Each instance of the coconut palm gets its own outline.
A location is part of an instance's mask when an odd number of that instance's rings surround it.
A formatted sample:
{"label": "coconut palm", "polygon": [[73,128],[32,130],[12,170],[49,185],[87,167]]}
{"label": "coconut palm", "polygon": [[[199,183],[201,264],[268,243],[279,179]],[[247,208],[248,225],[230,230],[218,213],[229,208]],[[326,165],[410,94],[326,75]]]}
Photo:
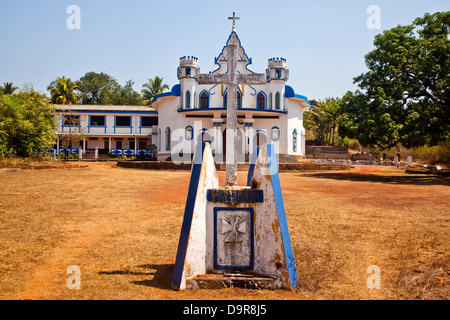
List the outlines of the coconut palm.
{"label": "coconut palm", "polygon": [[153,79],[148,79],[148,83],[143,84],[142,87],[145,89],[142,89],[143,100],[143,104],[146,105],[150,105],[152,104],[152,100],[158,95],[162,93],[166,89],[170,89],[169,85],[165,84],[162,84],[164,79],[157,76]]}
{"label": "coconut palm", "polygon": [[61,104],[78,104],[78,97],[74,91],[79,90],[79,86],[68,78],[62,77],[55,80],[51,82],[47,89],[51,94],[51,99],[52,103]]}
{"label": "coconut palm", "polygon": [[327,98],[324,100],[311,100],[312,106],[310,110],[304,114],[304,118],[305,128],[313,133],[316,142],[322,145],[334,145],[337,126],[340,108],[340,100],[336,98]]}
{"label": "coconut palm", "polygon": [[13,83],[11,82],[4,82],[2,87],[1,85],[0,87],[0,91],[4,94],[13,94],[14,92],[15,91],[19,89],[18,87],[13,87]]}

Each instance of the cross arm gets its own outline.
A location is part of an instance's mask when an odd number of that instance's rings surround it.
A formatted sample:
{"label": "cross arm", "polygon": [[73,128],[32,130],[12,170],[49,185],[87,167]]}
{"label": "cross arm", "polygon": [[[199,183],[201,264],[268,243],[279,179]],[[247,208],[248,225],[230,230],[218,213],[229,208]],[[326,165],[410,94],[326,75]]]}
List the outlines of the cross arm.
{"label": "cross arm", "polygon": [[241,74],[238,74],[237,78],[237,82],[240,84],[266,84],[266,74],[259,74],[255,73],[253,74],[249,74],[245,75]]}
{"label": "cross arm", "polygon": [[228,81],[228,75],[226,74],[199,74],[198,81],[199,84],[212,84],[227,83]]}
{"label": "cross arm", "polygon": [[[198,80],[199,84],[212,84],[229,83],[228,74],[199,74]],[[246,74],[248,75],[238,74],[237,77],[237,83],[242,84],[266,84],[266,74],[254,74]]]}

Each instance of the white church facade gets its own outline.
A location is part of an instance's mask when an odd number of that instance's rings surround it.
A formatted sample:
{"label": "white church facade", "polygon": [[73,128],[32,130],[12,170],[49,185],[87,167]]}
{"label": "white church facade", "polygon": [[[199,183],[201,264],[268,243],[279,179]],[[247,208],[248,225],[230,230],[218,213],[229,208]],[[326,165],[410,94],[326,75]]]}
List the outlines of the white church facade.
{"label": "white church facade", "polygon": [[[173,86],[171,91],[157,96],[154,100],[152,106],[158,114],[158,126],[156,138],[153,142],[157,146],[158,154],[158,160],[164,160],[170,158],[174,160],[189,161],[198,142],[209,141],[217,162],[225,159],[224,153],[226,140],[227,88],[226,82],[217,84],[199,84],[200,71],[197,57],[188,56],[180,58],[179,66],[177,71],[179,83]],[[295,93],[292,87],[285,85],[289,77],[286,60],[282,58],[270,58],[266,72],[266,83],[251,85],[238,83],[238,121],[237,132],[238,162],[247,162],[256,146],[266,143],[274,144],[278,154],[285,154],[302,158],[305,154],[305,130],[303,124],[303,113],[311,107],[308,99],[304,96]],[[227,48],[231,37],[238,39],[238,60],[237,73],[246,75],[255,74],[249,67],[252,63],[252,59],[248,57],[234,29],[215,62],[217,68],[210,73],[227,76]]]}

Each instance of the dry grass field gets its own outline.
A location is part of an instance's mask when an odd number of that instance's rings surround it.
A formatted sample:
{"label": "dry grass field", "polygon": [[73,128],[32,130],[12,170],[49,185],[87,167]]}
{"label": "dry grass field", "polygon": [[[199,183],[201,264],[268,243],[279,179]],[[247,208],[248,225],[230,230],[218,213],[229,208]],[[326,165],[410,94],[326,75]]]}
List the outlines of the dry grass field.
{"label": "dry grass field", "polygon": [[[0,299],[450,299],[450,179],[426,175],[405,174],[402,169],[361,167],[343,172],[322,172],[280,173],[289,228],[299,276],[299,287],[292,291],[251,290],[239,289],[184,291],[171,291],[170,284],[187,193],[190,172],[160,171],[117,168],[113,163],[89,163],[89,168],[34,170],[0,170]],[[69,290],[65,284],[69,276],[66,271],[70,265],[79,265],[81,272],[81,290]],[[372,265],[379,266],[381,274],[381,289],[367,289],[367,268]],[[245,181],[246,173],[242,172],[239,177],[241,182]],[[225,174],[221,172],[220,177],[223,183]]]}

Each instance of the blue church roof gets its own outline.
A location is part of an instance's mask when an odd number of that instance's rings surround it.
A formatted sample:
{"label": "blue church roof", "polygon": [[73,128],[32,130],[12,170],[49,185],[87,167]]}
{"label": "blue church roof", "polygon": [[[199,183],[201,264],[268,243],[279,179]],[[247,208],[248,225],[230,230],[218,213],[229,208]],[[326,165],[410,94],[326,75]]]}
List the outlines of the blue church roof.
{"label": "blue church roof", "polygon": [[311,104],[307,97],[302,95],[296,94],[291,86],[286,85],[285,88],[285,97],[288,98],[297,98],[301,99],[306,100],[307,104],[310,105],[312,105]]}
{"label": "blue church roof", "polygon": [[158,99],[159,98],[170,96],[180,96],[181,94],[181,85],[179,84],[177,84],[173,86],[170,92],[163,93],[156,96],[152,102],[153,103],[155,103]]}

